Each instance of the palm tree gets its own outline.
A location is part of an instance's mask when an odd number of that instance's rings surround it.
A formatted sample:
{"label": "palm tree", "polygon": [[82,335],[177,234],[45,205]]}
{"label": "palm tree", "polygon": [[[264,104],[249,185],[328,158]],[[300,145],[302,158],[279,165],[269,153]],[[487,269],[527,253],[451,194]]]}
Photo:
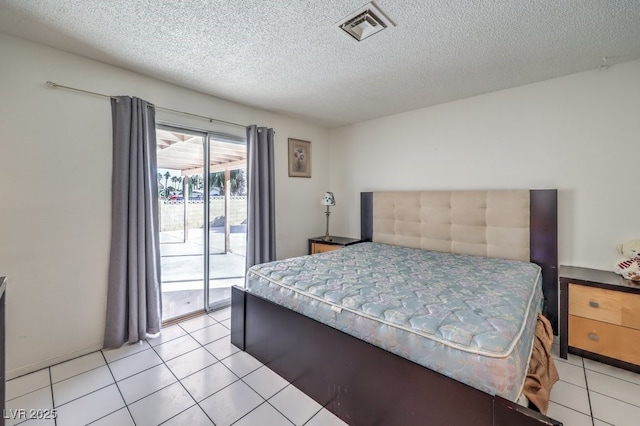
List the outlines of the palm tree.
{"label": "palm tree", "polygon": [[173,190],[175,191],[177,187],[176,182],[177,184],[178,178],[177,176],[173,176],[172,175],[171,180],[173,184]]}
{"label": "palm tree", "polygon": [[241,196],[245,195],[246,187],[245,169],[237,169],[231,171],[230,179],[231,191],[232,195]]}
{"label": "palm tree", "polygon": [[165,183],[165,200],[168,199],[168,181],[171,176],[171,175],[168,170],[164,175]]}
{"label": "palm tree", "polygon": [[[157,176],[158,180],[159,187],[160,185],[161,187],[162,183],[161,181],[163,177],[162,174],[160,172],[158,172]],[[158,197],[161,197],[164,193],[164,189],[162,190],[159,189],[158,193]]]}
{"label": "palm tree", "polygon": [[[234,196],[241,196],[245,195],[246,187],[245,169],[235,169],[230,171],[230,193]],[[210,184],[211,188],[219,188],[221,193],[225,193],[225,172],[210,173]]]}
{"label": "palm tree", "polygon": [[225,181],[224,176],[225,178],[225,173],[223,172],[216,172],[210,174],[210,185],[211,189],[215,188],[219,188],[220,189],[220,193],[224,193]]}
{"label": "palm tree", "polygon": [[197,175],[191,175],[189,178],[190,193],[192,190],[197,189],[198,177]]}

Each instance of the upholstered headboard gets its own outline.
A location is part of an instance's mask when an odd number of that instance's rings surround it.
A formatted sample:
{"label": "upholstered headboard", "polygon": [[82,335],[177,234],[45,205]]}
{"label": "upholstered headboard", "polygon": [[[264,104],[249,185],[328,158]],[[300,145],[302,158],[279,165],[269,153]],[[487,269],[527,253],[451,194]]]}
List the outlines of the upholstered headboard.
{"label": "upholstered headboard", "polygon": [[529,261],[539,264],[543,270],[543,290],[545,297],[545,314],[551,322],[556,333],[558,316],[557,269],[557,190],[480,190],[474,191],[423,191],[367,192],[361,194],[361,238],[371,241],[438,251]]}
{"label": "upholstered headboard", "polygon": [[439,191],[417,192],[377,192],[373,194],[373,230],[372,241],[438,251],[514,259],[528,261],[530,257],[529,236],[529,191]]}

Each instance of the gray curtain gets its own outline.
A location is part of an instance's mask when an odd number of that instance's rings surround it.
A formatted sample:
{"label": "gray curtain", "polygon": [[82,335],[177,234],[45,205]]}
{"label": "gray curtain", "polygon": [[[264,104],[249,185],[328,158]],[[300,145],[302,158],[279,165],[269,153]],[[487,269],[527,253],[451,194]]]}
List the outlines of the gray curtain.
{"label": "gray curtain", "polygon": [[254,265],[275,260],[275,190],[274,167],[274,129],[252,125],[247,128],[247,149],[248,153],[247,166],[248,189],[247,194],[247,238],[246,265],[247,269]]}
{"label": "gray curtain", "polygon": [[161,327],[161,306],[158,201],[155,112],[152,106],[141,99],[122,96],[111,100],[113,127],[112,217],[112,229],[104,347],[109,348],[121,347],[126,342],[133,343],[146,338],[146,334],[157,334]]}

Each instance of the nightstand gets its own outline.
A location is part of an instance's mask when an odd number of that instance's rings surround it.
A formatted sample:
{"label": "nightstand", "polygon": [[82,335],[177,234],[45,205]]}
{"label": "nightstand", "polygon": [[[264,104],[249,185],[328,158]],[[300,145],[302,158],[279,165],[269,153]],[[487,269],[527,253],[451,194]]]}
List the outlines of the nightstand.
{"label": "nightstand", "polygon": [[348,238],[335,236],[331,236],[331,241],[324,241],[324,237],[320,237],[310,238],[308,241],[308,250],[309,254],[313,254],[336,250],[344,247],[350,245],[362,242],[362,239]]}
{"label": "nightstand", "polygon": [[620,275],[607,271],[576,267],[561,266],[559,271],[560,291],[560,356],[566,359],[568,352],[611,365],[640,373],[640,284],[624,279]]}

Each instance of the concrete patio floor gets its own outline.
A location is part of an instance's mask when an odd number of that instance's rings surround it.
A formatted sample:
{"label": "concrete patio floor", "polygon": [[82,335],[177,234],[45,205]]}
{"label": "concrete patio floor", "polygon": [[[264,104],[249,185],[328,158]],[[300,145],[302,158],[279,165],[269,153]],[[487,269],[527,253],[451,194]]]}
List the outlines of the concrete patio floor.
{"label": "concrete patio floor", "polygon": [[[189,229],[187,242],[183,242],[183,231],[166,231],[160,233],[161,270],[163,313],[163,320],[165,321],[205,309],[204,292],[204,232],[202,228]],[[241,232],[230,233],[230,253],[224,253],[224,232],[219,228],[212,228],[210,232],[209,291],[209,303],[215,307],[222,307],[230,302],[230,290],[232,285],[243,285],[245,272],[246,233]]]}

